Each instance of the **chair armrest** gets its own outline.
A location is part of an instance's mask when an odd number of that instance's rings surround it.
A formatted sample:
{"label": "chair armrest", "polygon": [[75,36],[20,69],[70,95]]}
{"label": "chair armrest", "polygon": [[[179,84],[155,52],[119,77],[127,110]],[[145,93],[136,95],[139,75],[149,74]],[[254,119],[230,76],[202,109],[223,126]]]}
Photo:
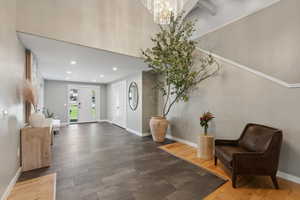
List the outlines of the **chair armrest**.
{"label": "chair armrest", "polygon": [[218,139],[216,140],[215,141],[215,145],[224,145],[237,146],[238,144],[238,140],[226,140],[220,139],[222,140]]}

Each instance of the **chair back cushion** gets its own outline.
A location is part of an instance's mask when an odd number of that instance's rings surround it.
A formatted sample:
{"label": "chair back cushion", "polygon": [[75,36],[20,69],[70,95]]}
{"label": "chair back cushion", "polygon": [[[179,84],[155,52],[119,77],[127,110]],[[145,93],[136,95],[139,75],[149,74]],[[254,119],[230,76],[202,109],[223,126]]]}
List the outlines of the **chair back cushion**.
{"label": "chair back cushion", "polygon": [[270,143],[275,133],[279,131],[280,130],[269,127],[261,125],[255,124],[248,124],[245,129],[239,141],[239,145],[244,148],[252,152],[264,152],[267,150]]}

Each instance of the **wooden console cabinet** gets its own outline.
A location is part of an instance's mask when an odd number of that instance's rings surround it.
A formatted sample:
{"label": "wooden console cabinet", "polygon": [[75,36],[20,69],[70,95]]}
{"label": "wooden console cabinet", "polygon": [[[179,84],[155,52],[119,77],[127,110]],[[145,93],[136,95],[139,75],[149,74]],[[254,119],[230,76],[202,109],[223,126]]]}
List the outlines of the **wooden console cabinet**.
{"label": "wooden console cabinet", "polygon": [[50,166],[52,161],[51,143],[52,137],[51,128],[49,127],[37,128],[26,127],[26,128],[21,129],[21,155],[22,171],[27,171],[31,170]]}

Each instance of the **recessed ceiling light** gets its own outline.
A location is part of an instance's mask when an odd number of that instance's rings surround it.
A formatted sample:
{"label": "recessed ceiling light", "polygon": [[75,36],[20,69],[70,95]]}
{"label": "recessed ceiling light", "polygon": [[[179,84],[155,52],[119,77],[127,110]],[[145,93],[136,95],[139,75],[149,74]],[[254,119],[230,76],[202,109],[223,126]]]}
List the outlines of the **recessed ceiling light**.
{"label": "recessed ceiling light", "polygon": [[105,76],[102,74],[101,73],[100,78],[103,78]]}
{"label": "recessed ceiling light", "polygon": [[77,62],[73,60],[69,63],[72,65],[76,65],[77,63]]}
{"label": "recessed ceiling light", "polygon": [[67,74],[72,74],[72,71],[66,71]]}
{"label": "recessed ceiling light", "polygon": [[98,81],[94,79],[93,82],[97,82]]}
{"label": "recessed ceiling light", "polygon": [[119,68],[115,67],[114,66],[113,71],[117,71],[118,69]]}

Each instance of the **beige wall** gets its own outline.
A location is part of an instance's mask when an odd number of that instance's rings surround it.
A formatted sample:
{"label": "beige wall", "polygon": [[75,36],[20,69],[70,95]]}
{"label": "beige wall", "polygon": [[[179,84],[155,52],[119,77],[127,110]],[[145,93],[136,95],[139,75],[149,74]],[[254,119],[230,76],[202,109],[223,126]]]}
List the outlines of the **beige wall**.
{"label": "beige wall", "polygon": [[[1,82],[0,87],[0,164],[0,199],[9,183],[16,173],[16,172],[19,167],[19,158],[18,154],[19,146],[19,139],[20,137],[19,132],[24,122],[24,113],[22,100],[18,94],[18,87],[25,76],[24,74],[25,64],[25,50],[16,37],[16,4],[15,0],[0,0],[0,75]],[[9,115],[2,117],[2,109],[7,110]]]}
{"label": "beige wall", "polygon": [[111,84],[107,84],[106,89],[107,87],[106,95],[107,93],[106,100],[106,104],[107,102],[106,109],[106,113],[107,119],[105,120],[112,121],[113,117],[113,109],[112,105],[113,107],[112,103],[113,99],[112,101],[112,86]]}
{"label": "beige wall", "polygon": [[[237,138],[246,124],[250,122],[264,124],[282,129],[284,133],[284,140],[281,153],[280,170],[293,175],[300,176],[300,162],[298,158],[300,154],[300,134],[299,117],[300,109],[299,105],[300,89],[290,89],[234,66],[222,62],[223,69],[218,76],[202,83],[197,90],[193,92],[189,102],[177,104],[168,117],[171,122],[170,132],[173,136],[197,143],[197,136],[203,131],[199,124],[199,116],[205,111],[211,111],[217,116],[211,125],[210,133],[219,138]],[[298,66],[300,59],[300,11],[300,0],[282,0],[281,2],[257,13],[200,38],[199,47],[209,50],[224,57],[238,62],[268,74],[282,79],[291,83],[300,82],[300,70]]]}
{"label": "beige wall", "polygon": [[142,120],[143,134],[147,134],[151,133],[149,123],[152,116],[156,116],[157,114],[157,92],[155,88],[156,84],[157,76],[150,72],[143,72],[142,77],[142,105]]}
{"label": "beige wall", "polygon": [[282,148],[280,164],[280,170],[300,177],[300,160],[298,159],[300,154],[300,148],[299,144],[300,138],[300,134],[299,117],[300,109],[299,105],[300,93],[298,89],[288,89],[277,84],[236,67],[222,62],[222,69],[219,75],[200,84],[198,89],[193,93],[188,103],[178,103],[168,116],[171,124],[170,132],[173,136],[197,143],[197,136],[203,131],[199,124],[199,117],[204,111],[209,111],[215,114],[216,118],[211,125],[209,133],[219,138],[237,138],[241,133],[245,125],[250,122],[264,124],[282,129],[284,133],[284,140]]}
{"label": "beige wall", "polygon": [[270,7],[216,31],[200,38],[199,42],[199,46],[204,49],[209,50],[219,55],[245,65],[252,68],[290,83],[300,83],[300,12],[299,13],[300,4],[300,0],[281,0],[280,2]]}
{"label": "beige wall", "polygon": [[142,5],[139,0],[90,0],[86,1],[78,0],[17,0],[18,19],[17,27],[18,31],[35,34],[54,39],[61,40],[87,46],[106,50],[133,56],[140,56],[140,49],[150,46],[150,36],[156,31],[157,27],[153,22],[152,17],[146,9]]}

